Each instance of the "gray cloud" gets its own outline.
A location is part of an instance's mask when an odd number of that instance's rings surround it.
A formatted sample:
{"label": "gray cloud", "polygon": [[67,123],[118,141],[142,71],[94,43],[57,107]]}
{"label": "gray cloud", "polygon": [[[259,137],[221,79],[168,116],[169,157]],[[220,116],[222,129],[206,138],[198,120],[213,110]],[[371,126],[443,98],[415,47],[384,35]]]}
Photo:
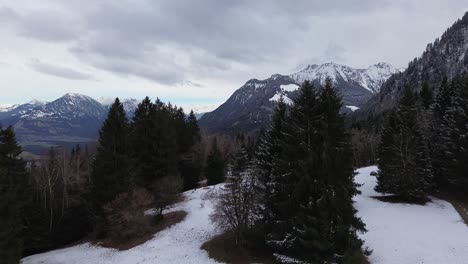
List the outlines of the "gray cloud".
{"label": "gray cloud", "polygon": [[73,80],[92,80],[94,79],[92,75],[78,71],[75,70],[70,68],[59,66],[41,62],[38,60],[32,60],[28,65],[30,68],[38,72],[62,78]]}
{"label": "gray cloud", "polygon": [[[424,19],[432,20],[436,12],[447,18],[467,6],[464,0],[451,0],[446,4],[433,0],[422,8],[416,0],[408,4],[408,0],[328,0],[298,0],[293,3],[286,1],[260,0],[256,1],[244,0],[237,1],[223,0],[184,1],[162,0],[117,1],[109,0],[95,1],[91,0],[73,1],[48,0],[38,9],[30,8],[19,11],[6,7],[0,8],[0,21],[7,19],[15,21],[16,33],[24,37],[52,43],[66,43],[68,51],[81,61],[94,67],[122,76],[135,76],[168,85],[209,78],[242,78],[287,71],[300,64],[309,63],[319,63],[325,60],[349,63],[353,66],[362,66],[384,60],[402,66],[419,52],[418,47],[422,50],[427,41],[440,34],[432,26],[424,23]],[[408,23],[427,27],[414,34],[408,33]],[[404,44],[407,48],[408,52],[401,52]]]}

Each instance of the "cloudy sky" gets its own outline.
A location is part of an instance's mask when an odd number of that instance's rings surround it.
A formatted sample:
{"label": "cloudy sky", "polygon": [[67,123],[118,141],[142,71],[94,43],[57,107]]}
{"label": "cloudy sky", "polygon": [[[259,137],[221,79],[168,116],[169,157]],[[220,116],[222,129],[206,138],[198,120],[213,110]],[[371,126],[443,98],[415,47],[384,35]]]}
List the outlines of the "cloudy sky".
{"label": "cloudy sky", "polygon": [[344,0],[340,1],[304,0],[287,1],[247,0],[189,0],[82,0],[78,1],[48,0],[0,0],[0,103],[21,103],[32,99],[52,100],[68,92],[81,93],[96,97],[125,97],[141,98],[146,95],[173,102],[186,108],[202,106],[209,109],[225,101],[230,94],[250,78],[266,78],[275,73],[291,73],[308,64],[317,64],[330,61],[363,68],[381,61],[389,62],[397,67],[403,67],[413,58],[421,54],[427,43],[431,42],[468,10],[468,0]]}

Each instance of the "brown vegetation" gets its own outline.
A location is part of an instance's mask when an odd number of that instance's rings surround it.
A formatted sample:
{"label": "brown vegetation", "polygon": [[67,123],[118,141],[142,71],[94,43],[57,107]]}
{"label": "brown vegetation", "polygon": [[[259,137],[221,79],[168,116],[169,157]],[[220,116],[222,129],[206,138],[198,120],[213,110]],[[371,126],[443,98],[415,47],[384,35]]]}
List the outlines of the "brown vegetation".
{"label": "brown vegetation", "polygon": [[109,248],[113,248],[121,251],[130,249],[136,246],[140,245],[153,238],[157,233],[183,221],[187,215],[187,212],[183,211],[175,211],[168,213],[164,214],[160,221],[156,222],[154,220],[154,216],[148,215],[145,216],[144,219],[146,221],[147,231],[139,236],[132,237],[124,241],[120,240],[120,241],[109,238],[97,243],[101,246]]}
{"label": "brown vegetation", "polygon": [[231,233],[228,232],[217,236],[210,240],[206,242],[202,245],[201,249],[206,250],[208,253],[209,257],[215,259],[216,261],[236,264],[259,263],[269,264],[273,263],[277,263],[274,257],[269,253],[259,250],[253,250],[243,247],[239,244],[236,243],[235,236]]}

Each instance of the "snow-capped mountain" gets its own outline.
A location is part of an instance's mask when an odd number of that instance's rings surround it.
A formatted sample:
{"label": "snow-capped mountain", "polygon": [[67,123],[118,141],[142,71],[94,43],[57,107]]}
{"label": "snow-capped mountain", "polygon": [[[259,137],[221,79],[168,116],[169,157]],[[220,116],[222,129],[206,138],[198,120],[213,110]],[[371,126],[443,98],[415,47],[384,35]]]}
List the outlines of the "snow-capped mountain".
{"label": "snow-capped mountain", "polygon": [[[127,98],[123,99],[120,99],[121,102],[128,117],[132,117],[140,102],[139,100],[132,98]],[[115,98],[107,97],[108,98],[102,97],[95,99],[103,106],[107,108],[105,109],[109,109],[112,104],[115,100]]]}
{"label": "snow-capped mountain", "polygon": [[320,65],[315,64],[307,66],[306,68],[296,73],[291,74],[290,77],[298,83],[302,83],[306,80],[311,80],[318,81],[322,84],[328,76],[336,83],[345,82],[359,85],[374,94],[379,92],[382,85],[391,75],[399,72],[400,70],[387,63],[381,62],[376,64],[372,65],[365,69],[355,69],[348,66],[332,63],[327,63]]}
{"label": "snow-capped mountain", "polygon": [[274,108],[275,103],[282,95],[286,103],[291,103],[296,91],[305,80],[309,80],[319,87],[328,76],[332,79],[336,88],[341,95],[344,103],[343,111],[353,111],[361,107],[375,94],[379,92],[382,84],[393,74],[400,71],[389,64],[380,62],[365,69],[355,69],[348,66],[332,63],[327,63],[320,65],[312,64],[300,71],[289,75],[274,74],[269,78],[264,80],[252,79],[248,81],[240,88],[222,105],[215,110],[204,115],[199,121],[201,126],[213,132],[228,132],[235,133],[240,131],[249,132],[259,129],[269,120]]}

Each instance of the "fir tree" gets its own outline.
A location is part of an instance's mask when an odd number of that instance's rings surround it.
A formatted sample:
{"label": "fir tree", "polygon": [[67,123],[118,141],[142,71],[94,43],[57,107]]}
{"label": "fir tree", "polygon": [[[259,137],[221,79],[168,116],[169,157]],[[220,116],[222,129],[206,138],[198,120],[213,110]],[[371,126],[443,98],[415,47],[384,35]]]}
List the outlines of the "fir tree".
{"label": "fir tree", "polygon": [[202,155],[199,142],[201,138],[200,135],[200,130],[195,116],[193,111],[191,111],[185,123],[185,135],[188,140],[187,142],[189,149],[182,155],[182,159],[179,165],[179,170],[183,180],[183,189],[187,190],[195,188],[197,186],[202,169],[202,162],[201,157]]}
{"label": "fir tree", "polygon": [[223,182],[225,177],[225,163],[222,154],[219,150],[216,137],[214,137],[212,144],[210,153],[208,155],[206,163],[205,171],[205,176],[207,180],[207,185],[214,185]]}
{"label": "fir tree", "polygon": [[158,170],[157,163],[155,159],[156,147],[154,143],[157,139],[156,136],[155,107],[149,98],[147,96],[138,106],[132,119],[129,140],[131,148],[131,159],[132,167],[131,171],[135,183],[143,187],[148,187],[156,180],[157,176],[155,172]]}
{"label": "fir tree", "polygon": [[24,161],[19,156],[22,151],[21,147],[17,144],[14,132],[11,126],[4,130],[0,129],[0,219],[0,262],[10,264],[19,263],[21,256],[21,250],[22,242],[20,238],[21,226],[21,203],[25,201],[20,192],[21,189],[25,187],[26,183],[27,174]]}
{"label": "fir tree", "polygon": [[399,107],[397,111],[391,115],[382,135],[382,142],[380,146],[380,152],[379,167],[383,167],[379,173],[376,190],[382,192],[395,194],[409,200],[425,198],[426,194],[432,188],[432,169],[427,140],[424,135],[420,122],[420,113],[417,103],[417,99],[409,87],[406,87],[403,97],[401,98]]}
{"label": "fir tree", "polygon": [[281,97],[277,105],[270,124],[268,130],[262,133],[259,138],[259,142],[255,152],[255,156],[254,160],[256,180],[255,183],[255,188],[258,195],[258,207],[257,209],[262,218],[261,223],[265,229],[265,232],[269,233],[276,214],[273,204],[273,191],[275,188],[275,180],[273,177],[273,168],[282,152],[281,144],[283,137],[284,122],[285,122],[287,106],[284,102],[283,98]]}
{"label": "fir tree", "polygon": [[420,95],[422,102],[423,105],[426,110],[431,106],[434,100],[432,91],[430,88],[428,83],[424,81]]}
{"label": "fir tree", "polygon": [[356,186],[353,181],[352,154],[348,135],[345,131],[344,120],[339,112],[341,107],[341,99],[336,93],[329,78],[319,96],[312,85],[308,81],[303,84],[291,110],[291,114],[288,118],[282,142],[282,155],[276,164],[274,182],[278,186],[274,193],[274,206],[279,211],[275,219],[275,227],[267,243],[275,248],[277,259],[283,262],[300,261],[319,263],[332,261],[337,262],[342,262],[357,254],[361,254],[362,243],[358,238],[355,232],[364,231],[364,226],[360,219],[356,217],[356,211],[352,204],[352,198],[357,192]]}
{"label": "fir tree", "polygon": [[99,208],[114,199],[116,195],[124,191],[128,188],[129,178],[129,144],[128,140],[129,126],[127,118],[123,106],[117,97],[109,111],[107,118],[99,132],[99,143],[95,160],[94,160],[92,173],[93,189],[92,195],[95,205]]}

